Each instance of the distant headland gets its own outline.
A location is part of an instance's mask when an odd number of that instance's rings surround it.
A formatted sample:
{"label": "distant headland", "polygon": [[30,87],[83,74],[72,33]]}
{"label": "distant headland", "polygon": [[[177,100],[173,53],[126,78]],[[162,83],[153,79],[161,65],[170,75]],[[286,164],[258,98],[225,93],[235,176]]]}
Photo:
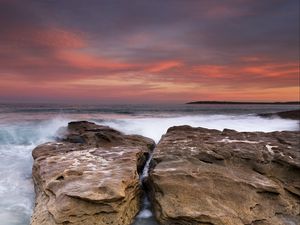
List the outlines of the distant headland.
{"label": "distant headland", "polygon": [[250,102],[232,101],[196,101],[192,102],[184,103],[186,104],[262,104],[279,105],[283,105],[281,104],[290,105],[300,105],[300,102],[298,101],[280,102]]}

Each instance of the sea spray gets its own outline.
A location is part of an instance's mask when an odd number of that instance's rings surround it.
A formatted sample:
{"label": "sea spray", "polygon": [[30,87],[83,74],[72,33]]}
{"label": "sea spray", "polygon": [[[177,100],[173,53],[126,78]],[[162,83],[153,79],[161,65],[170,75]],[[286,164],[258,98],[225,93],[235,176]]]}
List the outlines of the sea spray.
{"label": "sea spray", "polygon": [[[234,129],[240,131],[260,131],[299,130],[299,125],[298,121],[286,120],[278,118],[262,118],[254,115],[255,114],[290,110],[299,108],[299,106],[261,105],[257,106],[237,105],[233,106],[227,105],[223,106],[207,105],[183,105],[132,106],[83,106],[43,106],[45,107],[27,105],[0,106],[0,200],[0,223],[7,225],[25,225],[29,224],[34,197],[33,185],[31,177],[32,160],[31,153],[32,149],[38,145],[44,142],[53,140],[56,130],[61,126],[66,126],[68,121],[79,120],[85,120],[94,121],[100,124],[110,126],[127,134],[137,134],[149,137],[158,142],[169,127],[179,125],[190,125],[196,127],[201,127],[212,128],[221,130],[225,128]],[[150,215],[149,211],[143,210],[138,217],[146,217]],[[151,216],[148,222],[145,218],[142,223],[137,223],[138,225],[147,224],[151,224]],[[64,115],[54,119],[61,111],[62,107]],[[146,207],[148,199],[145,199],[144,204]]]}
{"label": "sea spray", "polygon": [[[187,116],[165,117],[161,118],[157,117],[137,118],[128,118],[114,119],[106,121],[100,123],[109,126],[128,134],[138,134],[152,138],[157,144],[161,137],[171,126],[188,125],[195,127],[202,127],[222,130],[226,128],[234,129],[238,131],[260,131],[269,132],[279,130],[298,130],[298,124],[294,121],[277,118],[268,119],[250,115],[242,115],[238,116],[228,115],[200,115],[196,116]],[[132,225],[154,225],[158,224],[155,219],[152,211],[152,207],[146,192],[141,205],[141,209]],[[145,164],[143,171],[140,177],[142,183],[149,175],[149,169],[153,154],[152,152]]]}
{"label": "sea spray", "polygon": [[33,184],[31,176],[32,161],[31,152],[33,148],[42,143],[53,140],[55,136],[55,133],[59,127],[66,126],[67,122],[63,119],[58,118],[41,122],[28,122],[17,124],[0,124],[0,200],[0,222],[6,225],[28,225],[32,211],[34,199],[34,193]]}
{"label": "sea spray", "polygon": [[105,121],[100,123],[103,124],[124,132],[124,133],[129,134],[139,134],[153,139],[157,143],[160,139],[162,135],[166,132],[169,127],[183,125],[189,125],[195,127],[201,127],[205,128],[222,130],[225,128],[229,129],[233,129],[241,132],[244,131],[260,131],[267,132],[287,130],[299,130],[299,126],[297,121],[281,119],[279,118],[262,118],[257,116],[249,115],[240,115],[236,116],[230,115],[200,115],[194,116],[187,116],[165,117],[161,118],[157,117],[137,118],[130,118],[114,119]]}

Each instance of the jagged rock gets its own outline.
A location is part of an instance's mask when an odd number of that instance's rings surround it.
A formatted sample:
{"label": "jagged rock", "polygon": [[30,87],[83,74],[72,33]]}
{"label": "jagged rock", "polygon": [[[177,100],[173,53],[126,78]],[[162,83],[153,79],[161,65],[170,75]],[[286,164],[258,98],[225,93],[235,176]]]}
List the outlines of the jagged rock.
{"label": "jagged rock", "polygon": [[274,132],[270,133],[256,132],[238,132],[226,129],[222,132],[217,130],[180,126],[170,128],[161,140],[155,149],[153,157],[152,167],[147,183],[157,219],[164,225],[198,225],[202,224],[219,225],[300,225],[300,132]]}
{"label": "jagged rock", "polygon": [[120,132],[105,126],[99,126],[93,123],[83,121],[79,122],[71,122],[66,130],[59,130],[65,136],[56,142],[43,144],[34,149],[32,154],[34,159],[33,172],[33,177],[36,193],[36,203],[31,222],[32,225],[55,225],[59,224],[66,225],[102,225],[106,224],[117,225],[125,225],[130,224],[133,218],[138,213],[141,193],[138,174],[141,170],[146,160],[146,156],[153,147],[155,143],[150,139],[136,135],[125,135]]}

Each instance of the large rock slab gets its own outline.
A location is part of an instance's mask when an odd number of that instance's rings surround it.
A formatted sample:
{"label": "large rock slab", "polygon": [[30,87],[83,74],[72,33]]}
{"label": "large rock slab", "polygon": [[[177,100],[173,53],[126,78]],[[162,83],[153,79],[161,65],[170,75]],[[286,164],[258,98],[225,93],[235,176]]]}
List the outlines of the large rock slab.
{"label": "large rock slab", "polygon": [[133,135],[125,135],[117,131],[105,126],[99,126],[93,123],[83,121],[81,122],[71,122],[66,130],[60,130],[63,134],[64,138],[56,142],[43,144],[34,149],[32,154],[34,159],[33,172],[33,177],[36,193],[36,203],[31,223],[33,225],[55,225],[59,224],[78,225],[102,225],[106,224],[117,225],[125,225],[130,224],[133,218],[139,210],[141,191],[139,183],[139,175],[145,162],[146,157],[154,146],[154,142],[150,139],[141,136]]}
{"label": "large rock slab", "polygon": [[150,191],[150,196],[154,205],[155,214],[160,223],[166,225],[198,225],[202,224],[219,225],[296,225],[300,224],[300,132],[274,132],[270,133],[256,132],[238,132],[226,129],[222,131],[200,128],[194,128],[187,126],[171,127],[158,144],[154,152],[152,166],[147,184]]}

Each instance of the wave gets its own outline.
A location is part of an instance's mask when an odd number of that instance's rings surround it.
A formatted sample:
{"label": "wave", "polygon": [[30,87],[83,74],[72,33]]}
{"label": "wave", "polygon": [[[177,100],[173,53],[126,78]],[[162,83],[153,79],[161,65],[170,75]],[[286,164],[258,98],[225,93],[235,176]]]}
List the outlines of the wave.
{"label": "wave", "polygon": [[[101,124],[107,125],[119,130],[127,134],[139,134],[153,139],[157,142],[159,141],[162,135],[166,132],[169,127],[183,125],[189,125],[195,127],[203,127],[205,128],[223,130],[224,128],[233,129],[239,131],[258,131],[267,132],[289,130],[299,130],[299,125],[297,121],[283,119],[277,118],[262,118],[257,116],[249,115],[236,116],[224,115],[201,115],[199,116],[184,116],[164,118],[131,118],[117,119],[101,122]],[[99,122],[96,119],[95,122]]]}
{"label": "wave", "polygon": [[[127,134],[138,134],[149,137],[158,142],[169,127],[179,125],[190,125],[196,127],[201,127],[217,129],[221,130],[225,128],[234,129],[240,131],[265,131],[298,130],[299,126],[297,121],[287,120],[276,118],[262,118],[250,115],[246,116],[214,115],[180,116],[168,116],[161,117],[157,115],[152,115],[152,117],[118,117],[112,116],[109,118],[103,116],[97,115],[93,117],[89,114],[83,114],[79,116],[69,115],[63,117],[59,117],[54,119],[38,120],[38,117],[34,120],[23,122],[0,124],[0,220],[3,224],[10,225],[21,225],[28,224],[31,216],[34,200],[34,191],[31,176],[32,161],[31,152],[33,148],[42,143],[49,141],[54,140],[56,131],[73,119],[86,119],[93,118],[96,123],[110,126]],[[140,215],[139,220],[150,216],[146,208]]]}
{"label": "wave", "polygon": [[20,225],[29,224],[29,222],[32,211],[34,200],[34,192],[31,174],[32,161],[31,152],[37,145],[54,139],[55,134],[59,127],[66,125],[67,121],[58,118],[47,121],[41,122],[24,123],[17,125],[8,125],[1,124],[0,129],[0,200],[0,217],[1,223],[8,225]]}

